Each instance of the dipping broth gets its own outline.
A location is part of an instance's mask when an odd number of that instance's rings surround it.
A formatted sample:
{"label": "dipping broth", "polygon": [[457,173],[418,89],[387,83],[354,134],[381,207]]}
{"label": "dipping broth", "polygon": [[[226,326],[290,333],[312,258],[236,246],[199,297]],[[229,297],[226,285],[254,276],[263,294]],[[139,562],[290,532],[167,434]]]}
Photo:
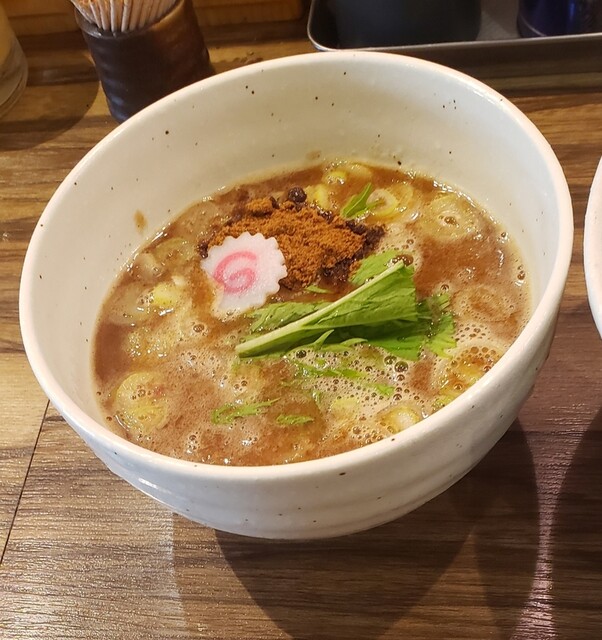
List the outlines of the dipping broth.
{"label": "dipping broth", "polygon": [[[296,462],[329,456],[373,443],[414,425],[457,397],[493,367],[522,330],[531,311],[528,281],[520,254],[504,229],[468,197],[429,177],[353,161],[336,161],[242,185],[192,205],[136,253],[119,278],[100,312],[95,340],[93,366],[99,400],[111,429],[147,449],[186,460],[224,465],[270,465]],[[242,310],[236,307],[247,284],[250,291]],[[265,277],[269,284],[248,284]]]}

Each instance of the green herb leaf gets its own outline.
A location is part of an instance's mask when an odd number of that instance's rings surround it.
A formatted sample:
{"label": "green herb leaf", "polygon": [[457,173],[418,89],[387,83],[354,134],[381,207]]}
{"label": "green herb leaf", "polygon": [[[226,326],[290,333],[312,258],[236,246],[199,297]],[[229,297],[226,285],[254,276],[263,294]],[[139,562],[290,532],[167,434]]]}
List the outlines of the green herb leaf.
{"label": "green herb leaf", "polygon": [[327,293],[331,293],[329,290],[319,287],[316,285],[308,285],[305,289],[306,292],[313,293],[322,294]]}
{"label": "green herb leaf", "polygon": [[445,295],[436,295],[421,301],[417,306],[417,321],[413,323],[395,321],[376,327],[362,327],[353,333],[358,334],[368,343],[379,347],[400,358],[408,360],[417,360],[425,347],[440,357],[449,357],[447,350],[456,346],[454,335],[455,327],[452,314],[447,311],[449,304],[449,298]]}
{"label": "green herb leaf", "polygon": [[251,312],[247,315],[255,320],[249,329],[254,333],[271,330],[287,324],[306,316],[327,305],[328,303],[291,302],[289,303],[275,303],[267,305]]}
{"label": "green herb leaf", "polygon": [[392,260],[398,256],[399,252],[395,250],[389,250],[383,252],[371,255],[361,261],[358,268],[350,279],[351,283],[356,286],[361,286],[370,279],[385,271],[389,267]]}
{"label": "green herb leaf", "polygon": [[[399,319],[411,322],[417,321],[415,289],[412,279],[412,270],[400,262],[395,264],[363,285],[336,301],[325,305],[312,313],[269,332],[239,344],[235,349],[240,357],[252,357],[272,353],[282,353],[301,345],[307,345],[328,330],[357,325],[365,326]],[[348,335],[344,339],[363,336]]]}
{"label": "green herb leaf", "polygon": [[293,362],[303,377],[310,378],[328,377],[329,378],[342,378],[359,381],[362,386],[376,390],[382,396],[389,397],[393,394],[395,390],[392,386],[382,383],[373,383],[366,380],[366,375],[360,371],[350,368],[336,368],[315,366],[293,360]]}
{"label": "green herb leaf", "polygon": [[426,339],[425,328],[419,323],[391,322],[378,327],[371,327],[362,331],[362,335],[365,341],[374,346],[379,347],[396,356],[402,359],[414,361],[418,359]]}
{"label": "green herb leaf", "polygon": [[373,385],[373,388],[381,395],[385,397],[391,397],[395,391],[394,387],[390,385],[377,383]]}
{"label": "green herb leaf", "polygon": [[274,404],[279,399],[275,399],[262,402],[245,404],[243,403],[228,403],[212,411],[211,416],[211,420],[213,424],[230,424],[236,419],[260,414],[265,409]]}
{"label": "green herb leaf", "polygon": [[[366,340],[362,338],[351,338],[343,340],[338,337],[336,330],[331,330],[321,336],[316,340],[304,346],[304,348],[334,353],[342,353],[346,352],[353,347],[366,342]],[[336,336],[336,340],[342,340],[339,342],[327,341],[332,335]]]}
{"label": "green herb leaf", "polygon": [[367,201],[373,190],[372,184],[368,183],[360,193],[352,196],[340,210],[340,216],[345,219],[353,219],[366,214],[373,208],[380,203],[377,201],[368,205]]}
{"label": "green herb leaf", "polygon": [[439,306],[439,316],[432,322],[431,331],[425,346],[432,352],[441,357],[449,357],[448,350],[456,347],[457,343],[454,335],[455,327],[452,314],[445,310],[449,303],[447,296],[436,296],[436,302]]}
{"label": "green herb leaf", "polygon": [[365,376],[360,372],[350,368],[340,368],[318,367],[301,362],[295,361],[294,364],[298,369],[302,376],[313,378],[322,377],[356,379],[361,379]]}
{"label": "green herb leaf", "polygon": [[[400,262],[387,266],[397,252],[387,251],[365,259],[351,281],[359,287],[332,303],[280,303],[267,306],[252,314],[257,318],[251,329],[255,332],[268,331],[260,335],[253,335],[235,348],[241,358],[271,355],[281,356],[300,347],[317,351],[341,352],[362,343],[378,347],[405,360],[417,360],[424,349],[428,349],[440,357],[448,357],[448,350],[455,347],[453,315],[448,311],[450,297],[438,294],[417,303],[412,269]],[[344,369],[315,369],[314,375],[345,377]],[[303,376],[309,376],[313,372],[305,365]]]}
{"label": "green herb leaf", "polygon": [[305,424],[309,422],[313,422],[314,418],[309,416],[292,414],[280,414],[276,419],[276,423],[283,425],[292,425],[292,426]]}

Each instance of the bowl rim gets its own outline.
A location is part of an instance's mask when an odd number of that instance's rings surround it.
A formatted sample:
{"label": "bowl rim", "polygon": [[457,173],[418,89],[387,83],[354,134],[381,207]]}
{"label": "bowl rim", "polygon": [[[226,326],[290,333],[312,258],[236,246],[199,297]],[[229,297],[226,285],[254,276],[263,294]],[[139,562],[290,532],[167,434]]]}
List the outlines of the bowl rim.
{"label": "bowl rim", "polygon": [[[40,385],[56,409],[89,445],[93,443],[122,457],[145,465],[151,463],[174,475],[191,475],[221,482],[247,480],[259,481],[272,479],[293,480],[325,472],[333,473],[367,464],[390,451],[406,448],[426,435],[435,436],[446,427],[450,418],[469,412],[476,396],[514,370],[516,363],[523,358],[532,339],[543,334],[555,315],[564,289],[571,258],[574,233],[572,203],[563,170],[549,143],[528,117],[506,98],[489,86],[466,74],[434,62],[392,53],[364,51],[342,51],[300,54],[260,62],[227,71],[185,87],[147,107],[117,127],[90,149],[62,181],[46,205],[33,232],[24,261],[19,296],[20,324],[24,347],[32,369]],[[352,63],[357,59],[383,64],[409,67],[444,76],[491,102],[519,124],[539,151],[552,178],[559,214],[559,228],[556,259],[540,300],[522,331],[492,370],[450,404],[405,430],[382,440],[353,450],[317,459],[286,464],[253,466],[229,466],[182,460],[149,450],[115,433],[82,410],[62,389],[44,358],[34,328],[34,321],[27,309],[34,281],[34,266],[42,244],[40,227],[49,225],[59,209],[61,197],[76,176],[91,163],[99,151],[113,144],[125,128],[140,126],[166,110],[174,102],[190,94],[260,72],[298,65]]]}
{"label": "bowl rim", "polygon": [[599,334],[602,338],[602,253],[600,245],[602,238],[602,158],[600,158],[590,189],[586,210],[584,224],[583,251],[584,272],[589,306],[595,324]]}

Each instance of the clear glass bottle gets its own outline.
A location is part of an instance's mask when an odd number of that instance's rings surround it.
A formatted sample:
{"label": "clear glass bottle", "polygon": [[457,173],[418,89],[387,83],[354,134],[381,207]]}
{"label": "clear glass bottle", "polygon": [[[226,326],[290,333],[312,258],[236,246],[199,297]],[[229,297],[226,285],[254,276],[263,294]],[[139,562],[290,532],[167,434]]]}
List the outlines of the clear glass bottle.
{"label": "clear glass bottle", "polygon": [[10,24],[4,9],[0,3],[0,118],[16,103],[27,83],[28,68],[26,58]]}

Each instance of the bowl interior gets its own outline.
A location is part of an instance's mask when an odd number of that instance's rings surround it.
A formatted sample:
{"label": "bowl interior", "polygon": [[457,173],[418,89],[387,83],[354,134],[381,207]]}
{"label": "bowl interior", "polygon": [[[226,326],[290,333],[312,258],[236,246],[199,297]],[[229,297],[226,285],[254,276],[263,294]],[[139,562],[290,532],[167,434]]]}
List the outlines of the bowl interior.
{"label": "bowl interior", "polygon": [[[21,295],[21,323],[28,356],[43,388],[64,416],[79,410],[96,420],[101,420],[91,381],[91,343],[98,311],[115,277],[136,248],[192,202],[249,176],[337,157],[351,157],[423,171],[457,187],[486,207],[516,239],[531,275],[534,307],[544,299],[551,279],[563,279],[568,262],[566,237],[573,238],[566,184],[551,150],[532,124],[501,96],[463,75],[426,62],[394,55],[361,52],[337,53],[293,57],[255,65],[216,76],[173,94],[126,122],[91,151],[69,175],[49,203],[34,234],[24,268]],[[137,211],[143,214],[147,226],[141,231]],[[85,428],[101,429],[90,421]]]}

